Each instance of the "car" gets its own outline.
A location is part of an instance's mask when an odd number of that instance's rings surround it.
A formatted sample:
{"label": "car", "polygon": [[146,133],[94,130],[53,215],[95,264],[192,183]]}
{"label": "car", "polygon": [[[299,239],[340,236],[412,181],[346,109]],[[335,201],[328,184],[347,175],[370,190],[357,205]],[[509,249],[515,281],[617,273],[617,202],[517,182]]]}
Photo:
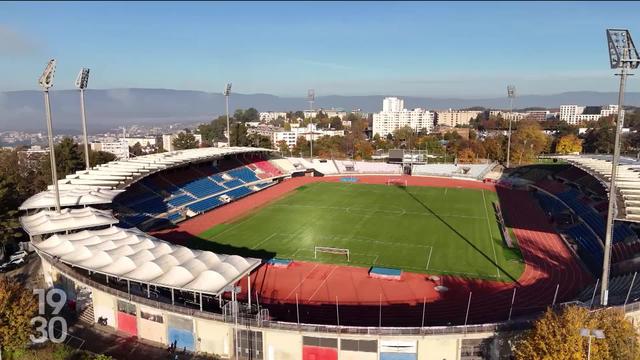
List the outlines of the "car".
{"label": "car", "polygon": [[11,261],[25,258],[28,254],[26,251],[22,250],[20,251],[19,251],[10,256],[9,259]]}
{"label": "car", "polygon": [[7,264],[12,264],[16,266],[17,267],[21,266],[25,264],[25,259],[23,258],[20,258],[12,260]]}

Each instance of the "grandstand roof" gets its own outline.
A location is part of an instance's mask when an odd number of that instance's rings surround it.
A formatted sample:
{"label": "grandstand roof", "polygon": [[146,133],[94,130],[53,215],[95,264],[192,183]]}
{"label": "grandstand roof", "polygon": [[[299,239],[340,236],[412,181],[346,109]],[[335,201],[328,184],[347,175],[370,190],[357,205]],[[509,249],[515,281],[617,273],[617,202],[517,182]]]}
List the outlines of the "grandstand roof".
{"label": "grandstand roof", "polygon": [[[121,188],[127,185],[130,181],[159,170],[175,167],[198,161],[203,161],[227,155],[260,151],[266,151],[271,152],[276,150],[270,149],[246,147],[227,147],[223,148],[200,148],[145,155],[125,160],[114,161],[97,166],[89,170],[78,171],[58,181],[60,188],[61,206],[70,206],[111,203],[117,192],[110,192],[109,189]],[[35,195],[26,200],[20,207],[21,210],[43,208],[51,208],[55,206],[55,201],[51,185],[48,190]]]}
{"label": "grandstand roof", "polygon": [[[96,189],[98,188],[93,189],[84,187],[79,189],[60,190],[60,205],[64,207],[79,206],[97,204],[107,204],[112,202],[113,198],[125,190]],[[34,195],[29,198],[22,203],[19,208],[21,210],[47,208],[51,208],[55,207],[55,195],[53,190],[47,190]]]}
{"label": "grandstand roof", "polygon": [[87,228],[117,224],[118,220],[113,216],[111,210],[100,210],[89,207],[78,209],[62,209],[60,213],[48,210],[39,212],[35,214],[21,217],[20,220],[23,229],[31,236]]}
{"label": "grandstand roof", "polygon": [[192,250],[186,247],[174,245],[151,236],[137,229],[125,229],[117,227],[110,227],[102,230],[88,230],[66,235],[54,235],[43,241],[33,244],[37,250],[69,265],[115,277],[164,287],[217,295],[224,291],[227,285],[234,283],[260,265],[260,259],[218,254],[208,251]]}
{"label": "grandstand roof", "polygon": [[[617,218],[624,220],[636,221],[640,221],[640,207],[636,205],[640,197],[640,162],[634,159],[628,158],[621,158],[617,171],[617,176],[616,185],[619,196],[618,203],[618,213]],[[611,179],[612,164],[611,155],[578,155],[561,157],[570,163],[583,169],[602,180],[606,187]]]}

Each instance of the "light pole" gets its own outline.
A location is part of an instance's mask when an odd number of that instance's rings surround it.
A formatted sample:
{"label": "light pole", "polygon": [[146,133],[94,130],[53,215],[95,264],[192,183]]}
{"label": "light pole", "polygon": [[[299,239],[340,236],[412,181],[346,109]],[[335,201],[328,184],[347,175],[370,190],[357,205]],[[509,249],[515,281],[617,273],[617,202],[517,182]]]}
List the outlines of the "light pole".
{"label": "light pole", "polygon": [[89,170],[90,168],[89,151],[89,147],[87,131],[86,118],[85,110],[84,91],[88,84],[90,69],[88,68],[81,68],[75,82],[75,86],[79,89],[80,93],[80,105],[83,135],[85,155],[85,161],[86,169]]}
{"label": "light pole", "polygon": [[508,134],[507,156],[506,163],[508,169],[510,166],[510,149],[512,130],[513,107],[513,102],[515,98],[516,94],[516,90],[515,85],[508,85],[507,88],[507,93],[510,103],[509,123]]}
{"label": "light pole", "polygon": [[56,60],[51,58],[48,63],[39,80],[39,83],[42,88],[44,93],[45,111],[47,124],[49,148],[50,155],[49,153],[51,168],[52,184],[54,188],[55,198],[55,206],[57,213],[60,213],[60,198],[57,178],[57,174],[54,144],[53,139],[52,120],[49,94],[49,90],[53,85],[53,81],[55,72]]}
{"label": "light pole", "polygon": [[637,68],[640,64],[640,57],[634,45],[629,31],[625,29],[606,29],[611,68],[621,70],[616,75],[620,76],[618,107],[614,145],[614,150],[609,188],[609,199],[607,217],[601,289],[600,302],[602,306],[608,305],[608,289],[611,251],[613,232],[614,219],[617,211],[616,206],[616,183],[615,185],[620,154],[620,134],[623,126],[624,118],[624,112],[623,107],[626,76],[631,75],[628,70]]}
{"label": "light pole", "polygon": [[587,360],[590,360],[591,344],[591,340],[594,336],[597,339],[604,339],[605,337],[604,330],[594,329],[581,328],[580,331],[580,335],[583,337],[588,337],[588,345]]}
{"label": "light pole", "polygon": [[230,147],[231,134],[230,133],[229,109],[229,98],[231,91],[232,83],[227,83],[223,95],[224,93],[225,99],[226,114],[227,126],[227,134],[228,138],[227,147]]}

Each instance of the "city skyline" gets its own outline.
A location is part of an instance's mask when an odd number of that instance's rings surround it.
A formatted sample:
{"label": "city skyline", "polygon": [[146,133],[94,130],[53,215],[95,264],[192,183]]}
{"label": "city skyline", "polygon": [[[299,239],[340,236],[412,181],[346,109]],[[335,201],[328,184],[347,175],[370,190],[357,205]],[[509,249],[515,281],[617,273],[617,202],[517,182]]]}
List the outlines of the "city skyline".
{"label": "city skyline", "polygon": [[[503,95],[506,84],[515,83],[520,94],[549,94],[567,91],[616,91],[617,82],[608,66],[604,30],[609,27],[630,27],[640,19],[640,5],[633,3],[468,3],[385,3],[157,3],[2,3],[0,14],[0,39],[5,45],[0,61],[4,73],[0,91],[37,89],[36,79],[50,56],[58,59],[55,89],[71,89],[78,70],[83,66],[93,69],[89,88],[159,88],[221,92],[226,81],[233,81],[235,92],[247,94],[264,93],[282,96],[304,96],[308,88],[315,88],[318,95],[383,95],[478,98]],[[630,82],[628,91],[640,91],[636,82]]]}

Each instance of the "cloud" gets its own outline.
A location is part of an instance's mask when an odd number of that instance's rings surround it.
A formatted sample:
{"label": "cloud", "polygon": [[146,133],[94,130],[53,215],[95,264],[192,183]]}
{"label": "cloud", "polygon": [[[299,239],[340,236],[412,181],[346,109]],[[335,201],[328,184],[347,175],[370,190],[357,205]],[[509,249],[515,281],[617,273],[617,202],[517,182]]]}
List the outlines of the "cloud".
{"label": "cloud", "polygon": [[4,25],[0,25],[0,45],[0,56],[19,56],[30,55],[36,53],[37,47],[34,41]]}

